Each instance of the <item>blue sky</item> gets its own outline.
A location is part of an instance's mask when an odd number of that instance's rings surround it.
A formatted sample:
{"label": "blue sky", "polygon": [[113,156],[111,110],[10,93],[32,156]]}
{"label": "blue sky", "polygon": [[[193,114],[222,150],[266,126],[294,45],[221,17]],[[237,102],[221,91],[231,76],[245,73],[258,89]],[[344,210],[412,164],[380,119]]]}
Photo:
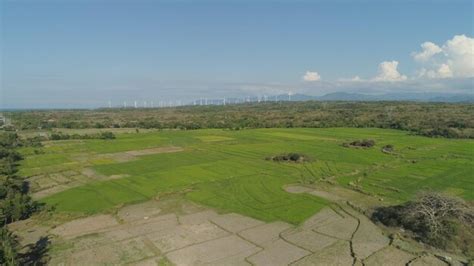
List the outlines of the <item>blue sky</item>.
{"label": "blue sky", "polygon": [[[464,92],[472,90],[473,22],[473,7],[471,1],[217,1],[110,1],[106,0],[48,1],[15,1],[1,0],[1,107],[91,107],[103,105],[109,99],[115,102],[149,99],[163,100],[192,99],[199,97],[229,97],[242,94],[253,95],[273,94],[289,91],[318,95],[336,91],[359,91],[371,93],[413,91]],[[428,41],[435,46],[419,47]]]}

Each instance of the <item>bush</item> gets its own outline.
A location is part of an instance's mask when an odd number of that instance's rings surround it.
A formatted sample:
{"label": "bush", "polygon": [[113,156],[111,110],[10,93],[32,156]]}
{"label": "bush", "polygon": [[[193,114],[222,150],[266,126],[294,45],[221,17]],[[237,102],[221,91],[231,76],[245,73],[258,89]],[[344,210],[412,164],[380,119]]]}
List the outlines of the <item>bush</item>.
{"label": "bush", "polygon": [[393,145],[387,144],[389,145],[385,145],[383,148],[382,146],[382,152],[387,153],[391,153],[395,150],[394,149]]}
{"label": "bush", "polygon": [[114,139],[116,138],[114,134],[111,132],[103,132],[100,134],[100,138],[103,139]]}
{"label": "bush", "polygon": [[277,155],[272,157],[268,157],[267,160],[270,160],[278,162],[301,162],[308,161],[308,157],[304,155],[296,153],[287,153],[289,154],[285,154]]}
{"label": "bush", "polygon": [[375,141],[370,139],[366,139],[362,140],[359,140],[353,141],[349,143],[343,143],[343,146],[346,147],[356,147],[369,148],[375,145]]}

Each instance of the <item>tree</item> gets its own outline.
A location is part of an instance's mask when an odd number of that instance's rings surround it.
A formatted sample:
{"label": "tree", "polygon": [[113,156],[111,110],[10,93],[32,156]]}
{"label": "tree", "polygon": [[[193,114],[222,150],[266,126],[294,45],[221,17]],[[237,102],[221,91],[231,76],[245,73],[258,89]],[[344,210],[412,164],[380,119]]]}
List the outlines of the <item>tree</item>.
{"label": "tree", "polygon": [[0,229],[0,265],[15,266],[20,265],[18,253],[19,248],[19,244],[17,239],[15,235],[9,231],[5,226]]}
{"label": "tree", "polygon": [[418,195],[415,201],[407,205],[406,215],[407,215],[406,219],[415,221],[415,225],[418,229],[421,232],[431,239],[437,239],[445,237],[447,234],[451,233],[450,222],[451,219],[455,219],[468,224],[473,224],[474,220],[474,216],[471,209],[464,201],[459,198],[448,196],[433,192],[423,192]]}
{"label": "tree", "polygon": [[[472,241],[474,237],[474,208],[469,204],[459,198],[429,191],[419,193],[415,199],[404,204],[394,206],[382,207],[376,208],[372,215],[372,219],[388,226],[400,226],[413,232],[415,237],[419,240],[437,247],[445,248],[449,245],[459,245],[464,250],[472,250]],[[467,241],[457,240],[460,236],[466,239],[471,239]]]}

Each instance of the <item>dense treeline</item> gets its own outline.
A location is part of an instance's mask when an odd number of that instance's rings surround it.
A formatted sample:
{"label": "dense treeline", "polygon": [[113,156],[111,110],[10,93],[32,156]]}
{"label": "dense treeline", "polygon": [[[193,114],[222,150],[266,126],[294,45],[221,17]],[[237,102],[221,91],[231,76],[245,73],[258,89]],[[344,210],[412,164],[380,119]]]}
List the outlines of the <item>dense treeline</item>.
{"label": "dense treeline", "polygon": [[15,133],[2,133],[0,136],[0,265],[19,265],[27,262],[24,255],[19,253],[19,244],[15,235],[8,230],[7,225],[9,223],[27,218],[40,209],[41,205],[31,199],[29,195],[29,189],[28,184],[25,179],[17,174],[18,163],[23,157],[17,152],[17,148],[23,146],[32,146],[37,147],[42,144],[35,139],[31,139],[23,141]]}
{"label": "dense treeline", "polygon": [[308,101],[306,102],[256,103],[221,106],[189,106],[172,108],[138,109],[61,110],[29,111],[20,111],[6,113],[13,120],[13,128],[21,130],[27,129],[70,128],[132,128],[181,129],[224,128],[236,130],[246,128],[267,128],[300,127],[322,128],[329,127],[372,127],[405,130],[418,134],[431,137],[466,138],[474,138],[474,104],[395,102],[326,102]]}
{"label": "dense treeline", "polygon": [[68,134],[60,132],[54,133],[51,134],[49,138],[51,140],[59,140],[80,139],[116,139],[115,134],[111,133],[113,132],[104,132],[92,134]]}

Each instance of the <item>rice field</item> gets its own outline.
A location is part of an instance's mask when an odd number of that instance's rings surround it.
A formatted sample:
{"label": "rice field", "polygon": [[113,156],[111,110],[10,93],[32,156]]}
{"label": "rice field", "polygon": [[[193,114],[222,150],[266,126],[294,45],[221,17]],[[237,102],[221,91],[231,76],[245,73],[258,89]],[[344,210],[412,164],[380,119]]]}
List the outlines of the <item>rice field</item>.
{"label": "rice field", "polygon": [[[40,200],[55,207],[57,212],[88,214],[113,211],[115,207],[173,194],[178,194],[187,199],[226,212],[235,212],[265,221],[281,220],[294,224],[300,223],[328,204],[326,200],[307,194],[291,194],[284,191],[284,185],[299,183],[316,186],[322,182],[357,190],[365,194],[395,203],[410,199],[421,189],[429,189],[454,194],[469,200],[474,200],[474,180],[473,175],[474,141],[422,137],[395,130],[342,128],[318,129],[301,128],[297,129],[212,130],[170,131],[118,134],[116,140],[79,140],[47,142],[40,155],[24,149],[26,159],[22,162],[21,173],[35,180],[49,179],[53,185],[58,182],[59,176],[83,175],[84,168],[98,176],[85,178],[73,187],[47,196]],[[283,163],[266,160],[267,157],[290,152],[300,153],[309,157],[311,161],[303,163]],[[179,147],[183,149],[176,152],[149,154],[118,160],[120,154],[159,147]],[[369,148],[345,148],[342,143],[360,139],[374,139],[376,146]],[[381,152],[382,147],[389,144],[395,146],[392,154]],[[116,176],[121,178],[107,178]]]}

